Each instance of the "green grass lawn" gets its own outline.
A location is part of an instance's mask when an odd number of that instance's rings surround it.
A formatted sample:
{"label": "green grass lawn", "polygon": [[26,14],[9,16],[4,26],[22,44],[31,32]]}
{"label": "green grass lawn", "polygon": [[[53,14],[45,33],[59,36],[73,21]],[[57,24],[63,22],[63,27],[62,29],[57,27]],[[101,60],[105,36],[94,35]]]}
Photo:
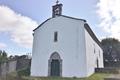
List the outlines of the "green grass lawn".
{"label": "green grass lawn", "polygon": [[36,78],[28,77],[24,77],[25,80],[105,80],[103,79],[111,74],[98,73],[96,73],[91,76],[87,78],[67,78],[53,77],[44,77]]}
{"label": "green grass lawn", "polygon": [[96,73],[87,78],[74,78],[76,77],[72,78],[68,78],[54,77],[40,77],[36,78],[32,77],[26,77],[26,76],[21,78],[21,77],[16,76],[16,74],[11,74],[6,77],[7,78],[1,78],[0,76],[0,80],[105,80],[103,79],[111,74],[108,73]]}
{"label": "green grass lawn", "polygon": [[91,76],[85,79],[82,80],[104,80],[104,78],[109,76],[111,74],[100,73],[96,73]]}

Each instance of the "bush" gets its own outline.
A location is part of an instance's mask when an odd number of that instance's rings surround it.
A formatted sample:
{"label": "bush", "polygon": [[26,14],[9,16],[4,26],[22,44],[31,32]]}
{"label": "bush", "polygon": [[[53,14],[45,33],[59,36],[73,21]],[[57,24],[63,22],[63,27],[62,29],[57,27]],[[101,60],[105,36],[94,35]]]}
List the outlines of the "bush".
{"label": "bush", "polygon": [[18,76],[29,76],[30,74],[30,68],[28,67],[29,68],[25,68],[21,70],[20,70],[17,72]]}

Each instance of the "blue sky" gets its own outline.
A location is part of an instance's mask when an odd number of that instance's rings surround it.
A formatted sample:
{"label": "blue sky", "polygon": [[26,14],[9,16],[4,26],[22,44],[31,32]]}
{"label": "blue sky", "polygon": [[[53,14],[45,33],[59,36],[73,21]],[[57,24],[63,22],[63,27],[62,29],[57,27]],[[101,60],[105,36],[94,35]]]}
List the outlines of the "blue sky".
{"label": "blue sky", "polygon": [[[33,32],[31,31],[35,28],[42,22],[48,18],[52,16],[52,6],[55,4],[56,0],[0,0],[0,49],[3,50],[7,51],[9,54],[9,55],[13,55],[18,54],[18,55],[32,52],[32,38],[33,40],[32,34]],[[120,3],[120,0],[59,0],[63,5],[63,15],[65,15],[83,19],[87,20],[88,23],[96,35],[99,39],[106,37],[114,37],[118,39],[119,39],[120,29],[120,18],[119,14],[120,10],[119,11],[120,7],[118,3]]]}

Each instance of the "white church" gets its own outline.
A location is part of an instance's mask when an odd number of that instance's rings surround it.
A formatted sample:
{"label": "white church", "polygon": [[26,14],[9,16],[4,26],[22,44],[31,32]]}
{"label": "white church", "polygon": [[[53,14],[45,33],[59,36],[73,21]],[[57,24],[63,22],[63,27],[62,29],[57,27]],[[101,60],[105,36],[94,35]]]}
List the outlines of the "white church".
{"label": "white church", "polygon": [[76,18],[71,17],[63,15],[62,14],[62,4],[58,3],[52,7],[52,17],[48,19],[42,23],[35,29],[33,30],[34,32],[33,38],[34,36],[33,45],[32,55],[31,72],[31,76],[38,77],[58,76],[61,77],[76,77],[80,78],[83,77],[87,77],[94,73],[95,72],[95,68],[102,68],[104,67],[103,62],[103,51],[101,47],[101,44],[91,29],[86,21],[87,20]]}

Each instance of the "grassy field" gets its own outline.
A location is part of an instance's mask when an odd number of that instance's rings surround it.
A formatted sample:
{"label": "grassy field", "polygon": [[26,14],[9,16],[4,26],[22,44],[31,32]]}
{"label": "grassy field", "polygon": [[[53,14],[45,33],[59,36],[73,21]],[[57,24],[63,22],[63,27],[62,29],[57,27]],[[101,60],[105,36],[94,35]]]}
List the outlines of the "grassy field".
{"label": "grassy field", "polygon": [[98,73],[96,73],[91,76],[87,78],[66,78],[54,77],[50,77],[44,78],[46,77],[38,78],[26,77],[25,76],[23,80],[105,80],[103,79],[111,74]]}
{"label": "grassy field", "polygon": [[25,77],[19,77],[15,75],[17,74],[11,74],[6,76],[8,77],[2,78],[0,78],[0,80],[104,80],[104,78],[109,76],[111,74],[103,73],[96,73],[87,78],[74,78],[76,77],[72,78],[67,78],[53,77],[40,77],[36,78],[30,77],[23,76]]}

